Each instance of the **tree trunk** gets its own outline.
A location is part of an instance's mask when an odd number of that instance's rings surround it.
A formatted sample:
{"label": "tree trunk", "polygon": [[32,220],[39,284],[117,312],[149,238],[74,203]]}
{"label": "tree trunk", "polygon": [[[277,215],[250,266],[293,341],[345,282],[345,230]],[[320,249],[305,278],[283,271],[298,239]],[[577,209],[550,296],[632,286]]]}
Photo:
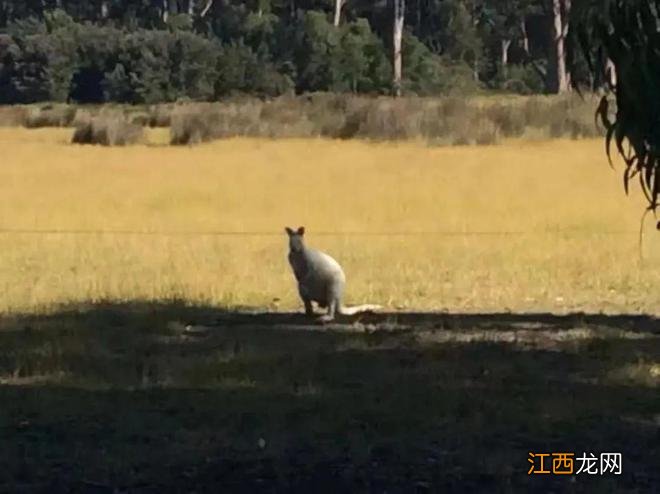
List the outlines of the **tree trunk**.
{"label": "tree trunk", "polygon": [[606,62],[605,70],[606,82],[610,89],[614,89],[616,87],[617,81],[616,68],[612,60],[609,57]]}
{"label": "tree trunk", "polygon": [[341,11],[343,6],[345,2],[345,0],[335,0],[334,22],[334,26],[337,27],[340,25],[341,15]]}
{"label": "tree trunk", "polygon": [[215,0],[207,0],[206,4],[202,10],[200,14],[200,18],[204,18],[208,13],[213,5],[214,1]]}
{"label": "tree trunk", "polygon": [[103,0],[101,3],[100,16],[101,19],[107,19],[109,16],[109,7],[108,2],[107,0]]}
{"label": "tree trunk", "polygon": [[527,57],[531,56],[529,44],[529,39],[526,27],[526,21],[524,17],[523,18],[520,24],[522,40],[522,46],[525,53]]}
{"label": "tree trunk", "polygon": [[194,16],[196,7],[196,1],[194,0],[188,0],[188,15],[193,16]]}
{"label": "tree trunk", "polygon": [[393,78],[393,87],[394,95],[398,97],[401,96],[402,74],[402,40],[404,24],[405,10],[405,0],[394,0],[394,15],[393,38],[393,67],[394,71]]}
{"label": "tree trunk", "polygon": [[502,39],[501,42],[501,62],[500,60],[502,73],[506,78],[508,75],[508,71],[509,49],[512,42],[510,39]]}
{"label": "tree trunk", "polygon": [[570,11],[570,0],[552,0],[552,25],[553,33],[552,45],[550,51],[550,60],[547,85],[549,92],[557,94],[564,93],[570,90],[570,77],[567,69],[565,43],[568,26],[567,18]]}

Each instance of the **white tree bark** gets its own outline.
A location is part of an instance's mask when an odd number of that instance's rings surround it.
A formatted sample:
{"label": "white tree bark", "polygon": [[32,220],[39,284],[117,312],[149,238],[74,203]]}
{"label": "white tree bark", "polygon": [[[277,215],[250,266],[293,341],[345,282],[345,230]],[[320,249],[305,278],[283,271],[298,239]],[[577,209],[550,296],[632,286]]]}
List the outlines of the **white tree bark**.
{"label": "white tree bark", "polygon": [[526,22],[525,18],[523,18],[520,24],[522,40],[523,45],[523,49],[526,55],[529,56],[530,54],[529,39],[526,27]]}
{"label": "white tree bark", "polygon": [[509,51],[512,41],[509,39],[501,39],[501,67],[503,75],[506,77],[508,73],[508,69]]}
{"label": "white tree bark", "polygon": [[200,14],[200,17],[203,18],[207,15],[213,5],[214,1],[215,0],[207,0],[206,4],[202,10]]}
{"label": "white tree bark", "polygon": [[611,59],[608,58],[606,62],[605,74],[607,83],[611,89],[615,88],[617,83],[616,67],[615,66]]}
{"label": "white tree bark", "polygon": [[565,44],[568,27],[568,16],[570,12],[570,0],[552,0],[553,30],[553,39],[551,69],[549,73],[550,78],[548,86],[549,90],[554,93],[564,93],[570,90],[570,76],[567,69],[566,60],[566,49]]}
{"label": "white tree bark", "polygon": [[340,25],[341,15],[341,11],[344,4],[346,0],[335,0],[334,22],[334,26],[337,27]]}
{"label": "white tree bark", "polygon": [[401,96],[402,74],[402,41],[405,13],[405,0],[394,0],[394,16],[393,39],[393,67],[394,71],[393,78],[393,88],[395,96]]}
{"label": "white tree bark", "polygon": [[108,2],[107,0],[103,0],[101,3],[101,12],[100,10],[101,19],[107,19],[109,15],[109,7]]}

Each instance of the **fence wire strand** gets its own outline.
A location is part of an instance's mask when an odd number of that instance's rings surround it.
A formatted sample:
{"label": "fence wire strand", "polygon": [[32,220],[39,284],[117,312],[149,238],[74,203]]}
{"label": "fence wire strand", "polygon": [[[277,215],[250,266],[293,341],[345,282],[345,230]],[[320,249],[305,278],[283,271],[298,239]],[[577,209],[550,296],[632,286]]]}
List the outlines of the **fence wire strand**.
{"label": "fence wire strand", "polygon": [[[534,235],[543,236],[603,236],[626,235],[636,235],[640,232],[626,230],[596,231],[573,229],[564,229],[562,230],[535,230],[525,231],[521,230],[503,231],[461,231],[457,230],[433,231],[328,231],[310,231],[309,235],[318,236],[378,237],[403,237],[426,236],[460,237],[497,236],[530,236]],[[36,235],[105,236],[120,236],[207,237],[214,236],[218,237],[283,236],[285,232],[273,231],[176,231],[140,230],[112,230],[90,229],[37,229],[15,228],[0,228],[0,235]]]}

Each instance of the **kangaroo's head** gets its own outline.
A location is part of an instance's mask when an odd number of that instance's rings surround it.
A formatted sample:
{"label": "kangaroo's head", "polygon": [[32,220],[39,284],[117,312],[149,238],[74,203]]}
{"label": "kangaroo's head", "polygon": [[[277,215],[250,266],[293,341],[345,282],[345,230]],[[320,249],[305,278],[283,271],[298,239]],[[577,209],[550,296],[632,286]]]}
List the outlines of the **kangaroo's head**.
{"label": "kangaroo's head", "polygon": [[288,235],[289,239],[289,243],[290,251],[295,252],[299,252],[304,249],[304,245],[303,238],[305,231],[305,227],[299,227],[296,231],[286,226],[285,230]]}

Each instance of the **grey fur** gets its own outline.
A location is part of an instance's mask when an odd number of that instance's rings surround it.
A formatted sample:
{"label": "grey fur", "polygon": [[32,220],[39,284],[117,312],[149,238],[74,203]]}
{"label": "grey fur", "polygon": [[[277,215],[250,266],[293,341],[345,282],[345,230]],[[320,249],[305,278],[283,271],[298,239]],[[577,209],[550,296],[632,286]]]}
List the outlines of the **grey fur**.
{"label": "grey fur", "polygon": [[342,301],[346,280],[344,272],[338,262],[326,253],[307,247],[303,239],[305,229],[301,226],[296,232],[287,227],[285,230],[289,237],[289,249],[288,259],[297,281],[299,294],[304,304],[306,314],[310,316],[314,314],[312,302],[316,302],[321,308],[327,308],[327,314],[322,316],[321,320],[330,321],[334,319],[336,314],[342,314],[349,315],[364,311],[378,309],[378,306],[366,305],[348,308],[343,306]]}

